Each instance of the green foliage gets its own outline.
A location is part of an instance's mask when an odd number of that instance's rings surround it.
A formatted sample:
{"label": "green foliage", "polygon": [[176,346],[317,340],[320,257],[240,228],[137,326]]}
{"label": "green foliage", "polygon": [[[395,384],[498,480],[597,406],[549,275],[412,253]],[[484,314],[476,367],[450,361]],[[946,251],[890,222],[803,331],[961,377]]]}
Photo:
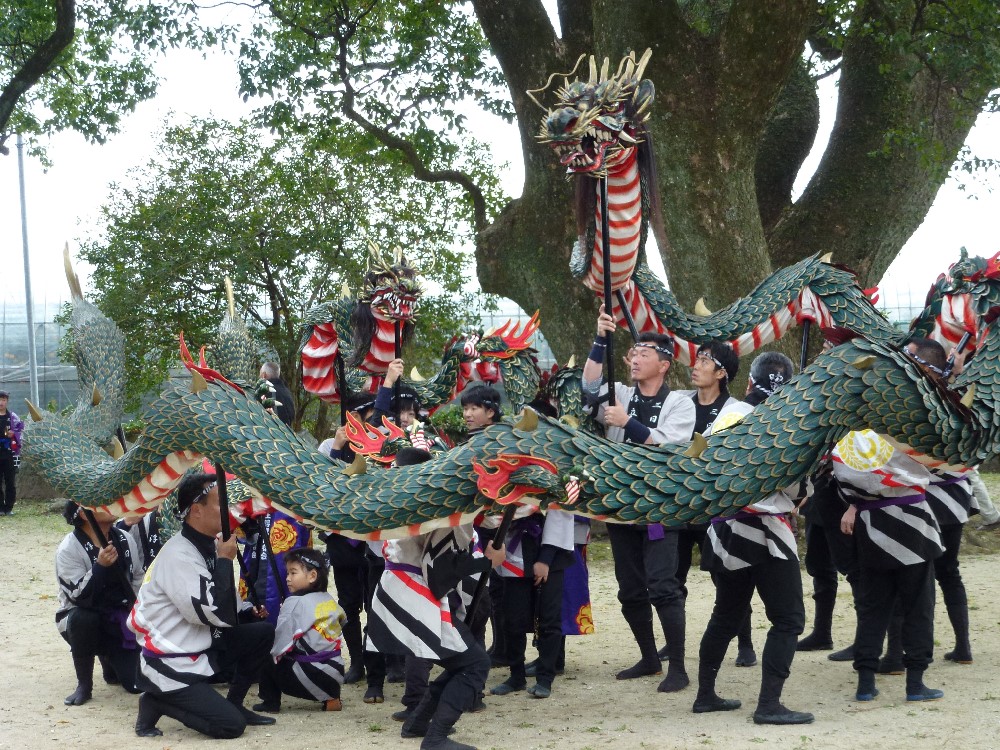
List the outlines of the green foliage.
{"label": "green foliage", "polygon": [[394,167],[373,160],[345,165],[301,135],[288,134],[279,141],[268,141],[252,125],[197,120],[167,128],[155,159],[132,173],[127,184],[114,186],[111,202],[102,209],[104,232],[81,243],[82,257],[93,265],[98,307],[118,323],[126,335],[130,409],[136,408],[140,395],[161,383],[170,366],[177,366],[178,331],[193,345],[210,344],[225,308],[224,277],[232,279],[239,313],[246,316],[263,352],[276,357],[295,396],[298,415],[304,414],[306,398],[295,373],[302,315],[307,308],[340,294],[343,283],[358,290],[368,257],[367,236],[387,250],[399,245],[422,268],[434,268],[430,277],[444,292],[422,307],[417,348],[412,361],[437,361],[446,338],[468,324],[469,300],[448,298],[464,283],[465,259],[451,247],[461,219],[447,210],[436,185],[415,182],[401,195]]}
{"label": "green foliage", "polygon": [[[156,0],[136,2],[125,0],[80,0],[75,3],[75,26],[72,40],[41,74],[36,84],[17,96],[9,113],[0,108],[0,139],[12,132],[21,132],[35,145],[34,137],[64,130],[75,130],[92,142],[103,143],[109,135],[119,132],[123,115],[133,111],[138,103],[155,96],[158,80],[152,69],[153,58],[169,49],[184,46],[198,48],[223,42],[232,37],[232,30],[224,25],[199,24],[197,3],[184,0]],[[56,27],[55,3],[50,0],[0,0],[0,83],[5,95],[16,95],[17,78],[35,65],[32,58],[51,36]]]}
{"label": "green foliage", "polygon": [[467,432],[467,427],[464,421],[461,405],[453,404],[437,410],[430,417],[429,421],[432,427],[439,431],[447,434],[453,437],[459,437],[464,436]]}

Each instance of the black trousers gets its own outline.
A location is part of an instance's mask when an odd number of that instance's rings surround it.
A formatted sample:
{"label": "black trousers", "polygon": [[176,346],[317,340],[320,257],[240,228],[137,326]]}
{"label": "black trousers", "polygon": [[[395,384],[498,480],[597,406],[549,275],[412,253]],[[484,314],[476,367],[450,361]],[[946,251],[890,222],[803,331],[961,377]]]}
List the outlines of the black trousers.
{"label": "black trousers", "polygon": [[941,541],[945,548],[944,553],[934,560],[934,575],[941,589],[946,606],[951,607],[967,605],[967,594],[961,575],[958,556],[960,549],[964,524],[941,525],[940,530]]}
{"label": "black trousers", "polygon": [[607,526],[614,562],[615,574],[619,589],[618,596],[622,612],[626,619],[649,620],[652,616],[651,607],[658,610],[665,605],[678,603],[683,606],[684,590],[677,577],[678,563],[678,531],[666,531],[664,538],[659,540],[649,540],[646,526],[619,524],[608,524]]}
{"label": "black trousers", "polygon": [[[318,699],[306,689],[294,671],[295,662],[287,657],[276,664],[269,658],[263,664],[260,675],[259,694],[262,701],[269,704],[280,704],[281,696],[286,695],[313,701]],[[328,679],[323,681],[322,690],[332,698],[339,698],[341,692],[339,683],[332,679]]]}
{"label": "black trousers", "polygon": [[[438,662],[443,668],[442,673],[428,684],[426,697],[428,713],[448,718],[450,725],[462,713],[469,711],[472,707],[476,698],[483,690],[490,666],[490,658],[481,644],[475,643],[464,652]],[[455,626],[461,629],[466,627],[462,622]]]}
{"label": "black trousers", "polygon": [[933,650],[933,620],[934,606],[933,563],[929,561],[892,569],[861,568],[862,575],[858,588],[858,633],[855,645],[854,668],[858,670],[876,670],[887,630],[898,596],[898,607],[903,617],[902,642],[904,653],[904,665],[909,669],[924,670],[931,663]]}
{"label": "black trousers", "polygon": [[219,652],[219,672],[232,673],[231,685],[244,684],[248,686],[257,678],[261,668],[266,660],[270,659],[270,650],[274,642],[275,628],[270,622],[265,620],[241,624],[235,627],[222,629],[222,648]]}
{"label": "black trousers", "polygon": [[805,528],[806,542],[805,563],[806,571],[813,580],[813,597],[815,601],[835,600],[838,588],[838,568],[834,561],[829,541],[829,535],[824,527],[807,518]]}
{"label": "black trousers", "polygon": [[77,607],[70,610],[66,616],[67,626],[63,636],[70,646],[74,659],[93,659],[98,656],[106,657],[108,662],[122,686],[127,692],[134,693],[139,692],[136,683],[138,675],[139,649],[123,649],[121,628],[98,610]]}
{"label": "black trousers", "polygon": [[803,632],[805,620],[800,570],[798,560],[781,560],[770,556],[767,562],[738,570],[717,572],[713,577],[716,587],[716,599],[710,619],[701,641],[699,656],[701,665],[717,670],[721,665],[729,645],[744,623],[754,590],[758,593],[764,605],[766,615],[771,624],[765,643],[761,660],[763,672],[785,679],[789,676],[799,634]]}
{"label": "black trousers", "polygon": [[701,548],[707,535],[708,525],[688,525],[679,529],[677,540],[678,557],[676,577],[680,585],[686,599],[688,591],[686,585],[687,578],[692,564],[694,547]]}
{"label": "black trousers", "polygon": [[537,636],[538,659],[536,669],[536,678],[539,683],[550,687],[555,676],[557,662],[562,640],[562,604],[564,571],[550,571],[547,580],[539,586],[534,586],[533,577],[517,578],[505,578],[503,606],[505,614],[505,634],[508,646],[507,655],[512,665],[512,675],[517,671],[523,672],[528,632],[535,632]]}
{"label": "black trousers", "polygon": [[345,612],[347,619],[343,627],[343,636],[350,658],[352,667],[363,664],[364,659],[361,614],[366,602],[366,590],[368,579],[368,570],[363,550],[349,544],[348,540],[332,533],[327,540],[327,554],[331,564],[338,603]]}
{"label": "black trousers", "polygon": [[12,510],[16,500],[16,470],[12,453],[5,455],[0,455],[0,512],[4,513],[8,513]]}

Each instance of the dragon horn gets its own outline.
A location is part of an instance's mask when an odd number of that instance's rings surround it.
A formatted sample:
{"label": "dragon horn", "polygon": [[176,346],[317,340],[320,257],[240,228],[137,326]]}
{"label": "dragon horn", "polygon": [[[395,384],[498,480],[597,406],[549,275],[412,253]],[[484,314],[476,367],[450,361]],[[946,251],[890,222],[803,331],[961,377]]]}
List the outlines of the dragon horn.
{"label": "dragon horn", "polygon": [[695,304],[694,309],[695,314],[702,317],[707,317],[712,315],[712,311],[705,305],[704,298],[700,297]]}
{"label": "dragon horn", "polygon": [[967,391],[963,396],[960,401],[964,406],[968,408],[972,408],[975,395],[975,384],[971,383]]}
{"label": "dragon horn", "polygon": [[346,281],[344,281],[341,288],[341,299],[351,299],[351,292],[349,287]]}
{"label": "dragon horn", "polygon": [[191,393],[198,393],[208,389],[208,383],[205,377],[196,369],[191,369],[192,376]]}
{"label": "dragon horn", "polygon": [[690,445],[684,453],[685,456],[695,458],[699,458],[707,447],[707,441],[701,433],[695,433]]}
{"label": "dragon horn", "polygon": [[876,358],[874,355],[860,356],[849,364],[859,370],[865,370],[869,369],[874,365]]}
{"label": "dragon horn", "polygon": [[100,404],[103,399],[102,395],[99,390],[96,383],[92,387],[91,402],[91,406],[96,406]]}
{"label": "dragon horn", "polygon": [[227,274],[224,278],[224,282],[227,300],[229,314],[230,318],[235,319],[235,308],[233,287],[230,279]]}
{"label": "dragon horn", "polygon": [[821,263],[830,264],[832,261],[832,252],[828,252],[819,258]]}
{"label": "dragon horn", "polygon": [[652,48],[647,48],[638,62],[635,73],[636,80],[640,80],[649,61],[652,55]]}
{"label": "dragon horn", "polygon": [[343,473],[349,476],[354,476],[364,474],[367,472],[367,462],[363,454],[358,453],[355,456],[354,460],[351,465],[343,469]]}
{"label": "dragon horn", "polygon": [[567,368],[572,368],[576,366],[575,353],[573,356],[572,354],[566,365]]}
{"label": "dragon horn", "polygon": [[627,55],[622,58],[615,75],[615,79],[630,80],[635,69],[635,64],[634,51],[630,51]]}
{"label": "dragon horn", "polygon": [[595,84],[598,82],[597,73],[598,73],[597,69],[596,60],[595,56],[590,55],[589,60],[589,76],[588,83]]}
{"label": "dragon horn", "polygon": [[410,379],[415,382],[424,382],[426,379],[418,371],[415,365],[411,370],[410,375]]}
{"label": "dragon horn", "polygon": [[68,245],[68,241],[64,246],[64,265],[68,283],[71,291],[71,294],[74,299],[83,299],[82,290],[79,279],[73,268]]}
{"label": "dragon horn", "polygon": [[35,422],[41,422],[44,418],[42,414],[38,409],[31,401],[26,399],[26,402],[31,419]]}
{"label": "dragon horn", "polygon": [[403,251],[399,245],[394,248],[394,265],[402,265],[404,260]]}
{"label": "dragon horn", "polygon": [[124,456],[125,452],[121,443],[117,437],[113,437],[108,448],[108,452],[114,460],[117,460]]}
{"label": "dragon horn", "polygon": [[599,80],[603,81],[607,80],[610,62],[608,57],[604,57],[601,68],[600,73]]}
{"label": "dragon horn", "polygon": [[537,413],[529,407],[525,407],[522,411],[519,421],[514,427],[519,430],[527,432],[531,432],[537,429],[539,422]]}

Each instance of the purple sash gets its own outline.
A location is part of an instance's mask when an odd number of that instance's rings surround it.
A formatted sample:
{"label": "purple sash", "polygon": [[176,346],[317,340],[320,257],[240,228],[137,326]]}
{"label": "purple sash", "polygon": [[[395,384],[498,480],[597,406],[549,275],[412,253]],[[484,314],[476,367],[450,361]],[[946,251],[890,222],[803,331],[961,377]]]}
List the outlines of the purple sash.
{"label": "purple sash", "polygon": [[324,651],[311,654],[306,654],[295,652],[291,652],[283,655],[293,661],[301,663],[321,663],[331,661],[341,656],[341,651],[339,648],[332,651]]}
{"label": "purple sash", "polygon": [[516,520],[513,522],[511,531],[509,535],[511,542],[508,546],[510,552],[515,552],[520,546],[525,536],[537,539],[542,536],[542,524],[538,519],[533,516]]}
{"label": "purple sash", "polygon": [[385,561],[385,571],[394,571],[405,572],[417,575],[422,575],[423,573],[422,569],[418,566],[410,564]]}
{"label": "purple sash", "polygon": [[665,527],[661,524],[657,523],[655,524],[651,524],[647,526],[647,538],[651,541],[661,540],[665,538]]}
{"label": "purple sash", "polygon": [[921,493],[919,494],[902,496],[873,501],[864,501],[858,505],[858,511],[860,512],[894,506],[910,505],[918,503],[925,500],[925,494]]}
{"label": "purple sash", "polygon": [[136,650],[138,647],[135,634],[128,628],[127,622],[130,611],[126,610],[115,609],[109,613],[109,617],[112,622],[118,625],[121,633],[121,647],[125,650]]}

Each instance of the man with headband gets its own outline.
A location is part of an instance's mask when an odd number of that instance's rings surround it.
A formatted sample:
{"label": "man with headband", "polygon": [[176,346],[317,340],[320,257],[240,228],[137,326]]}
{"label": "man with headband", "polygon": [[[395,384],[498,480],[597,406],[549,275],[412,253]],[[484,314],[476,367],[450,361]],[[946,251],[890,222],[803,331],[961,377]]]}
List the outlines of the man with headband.
{"label": "man with headband", "polygon": [[[182,522],[181,532],[173,536],[163,547],[147,573],[128,623],[142,646],[138,684],[146,692],[140,697],[136,735],[149,738],[163,734],[155,725],[162,715],[170,716],[190,728],[216,739],[241,737],[247,725],[270,725],[275,719],[253,713],[242,705],[253,679],[268,655],[274,638],[274,626],[265,621],[239,624],[233,565],[238,550],[234,535],[224,542],[216,538],[221,531],[220,501],[215,474],[194,473],[184,478],[177,491],[177,510]],[[209,682],[228,665],[235,665],[227,698],[222,697]]]}
{"label": "man with headband", "polygon": [[[655,607],[666,637],[670,661],[667,675],[657,688],[662,692],[674,692],[686,688],[689,681],[684,665],[685,618],[683,589],[677,577],[678,531],[665,529],[661,524],[645,525],[607,524],[622,612],[639,646],[641,658],[635,665],[618,673],[617,680],[661,674],[661,668],[653,630],[652,611]],[[615,383],[615,406],[600,405],[596,419],[606,427],[606,435],[610,440],[640,444],[684,443],[690,441],[697,413],[691,399],[670,390],[665,380],[673,358],[674,339],[664,334],[642,333],[633,348],[630,360],[631,387]],[[584,392],[595,398],[608,391],[601,381],[605,335],[614,332],[615,323],[602,307],[598,320],[598,336],[583,370],[582,385]]]}

